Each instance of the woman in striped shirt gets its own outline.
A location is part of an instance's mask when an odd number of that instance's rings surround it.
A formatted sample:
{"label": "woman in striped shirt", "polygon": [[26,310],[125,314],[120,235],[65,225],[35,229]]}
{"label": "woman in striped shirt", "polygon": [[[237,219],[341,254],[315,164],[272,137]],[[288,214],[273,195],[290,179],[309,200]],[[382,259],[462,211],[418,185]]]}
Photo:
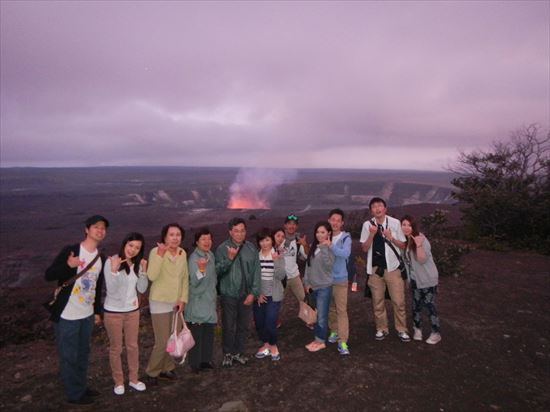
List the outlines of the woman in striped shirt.
{"label": "woman in striped shirt", "polygon": [[257,233],[256,238],[259,249],[259,255],[261,267],[261,290],[260,295],[254,305],[253,309],[255,324],[259,337],[263,344],[256,353],[256,358],[260,359],[270,356],[273,361],[280,361],[280,354],[277,345],[277,321],[284,292],[283,286],[281,282],[284,278],[286,274],[284,259],[283,255],[279,254],[274,248],[274,242],[273,235],[267,227]]}

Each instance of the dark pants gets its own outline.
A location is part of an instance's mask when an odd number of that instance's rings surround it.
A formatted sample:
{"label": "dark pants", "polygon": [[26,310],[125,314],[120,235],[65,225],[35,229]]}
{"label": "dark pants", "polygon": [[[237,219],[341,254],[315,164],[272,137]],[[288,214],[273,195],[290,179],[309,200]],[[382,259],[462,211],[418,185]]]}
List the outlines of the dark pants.
{"label": "dark pants", "polygon": [[224,354],[232,354],[243,353],[245,341],[248,333],[251,316],[251,307],[243,304],[245,297],[239,298],[234,298],[225,296],[221,296],[222,318],[222,345]]}
{"label": "dark pants", "polygon": [[256,330],[260,339],[264,343],[268,343],[271,345],[277,345],[277,321],[281,304],[281,302],[274,302],[271,296],[269,296],[266,303],[258,305],[256,301],[253,305],[253,311]]}
{"label": "dark pants", "polygon": [[188,326],[192,334],[196,344],[191,349],[188,354],[188,358],[190,366],[195,369],[199,367],[201,363],[210,363],[212,359],[213,350],[214,334],[215,324],[205,323],[201,324],[189,323]]}
{"label": "dark pants", "polygon": [[431,324],[432,333],[440,333],[440,322],[435,304],[435,301],[437,293],[437,286],[426,288],[418,288],[415,281],[411,279],[411,284],[413,295],[413,322],[415,327],[419,329],[421,328],[421,319],[423,307],[426,307],[428,311]]}
{"label": "dark pants", "polygon": [[60,360],[59,362],[61,379],[63,384],[67,399],[71,401],[78,400],[85,394],[87,387],[87,374],[90,349],[90,343],[94,322],[94,315],[90,317],[78,320],[69,320],[61,319],[54,325],[56,337],[56,343]]}

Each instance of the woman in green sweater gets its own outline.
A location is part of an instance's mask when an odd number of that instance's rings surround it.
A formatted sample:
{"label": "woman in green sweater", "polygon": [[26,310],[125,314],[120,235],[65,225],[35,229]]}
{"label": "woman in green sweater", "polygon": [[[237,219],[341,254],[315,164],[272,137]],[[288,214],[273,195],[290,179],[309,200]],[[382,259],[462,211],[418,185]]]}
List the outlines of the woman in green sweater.
{"label": "woman in green sweater", "polygon": [[201,370],[212,369],[212,358],[214,338],[214,332],[217,321],[216,304],[217,294],[216,290],[217,278],[215,268],[215,258],[211,250],[213,241],[211,232],[206,226],[195,232],[194,244],[196,248],[189,258],[189,301],[186,307],[185,318],[192,333],[195,343],[194,347],[189,352],[189,363],[193,372],[197,373]]}

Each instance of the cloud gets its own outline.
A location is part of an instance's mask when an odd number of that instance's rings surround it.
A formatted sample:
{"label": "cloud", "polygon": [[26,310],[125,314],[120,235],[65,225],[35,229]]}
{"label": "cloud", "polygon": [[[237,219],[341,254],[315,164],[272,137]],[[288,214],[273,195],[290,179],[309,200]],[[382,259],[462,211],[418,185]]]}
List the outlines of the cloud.
{"label": "cloud", "polygon": [[[185,2],[1,2],[0,123],[2,165],[128,164],[311,167],[327,164],[362,165],[361,156],[375,152],[378,159],[407,159],[414,168],[439,169],[461,148],[485,146],[524,124],[536,122],[549,129],[550,5],[546,2],[403,2],[274,3]],[[377,160],[364,167],[385,167]]]}

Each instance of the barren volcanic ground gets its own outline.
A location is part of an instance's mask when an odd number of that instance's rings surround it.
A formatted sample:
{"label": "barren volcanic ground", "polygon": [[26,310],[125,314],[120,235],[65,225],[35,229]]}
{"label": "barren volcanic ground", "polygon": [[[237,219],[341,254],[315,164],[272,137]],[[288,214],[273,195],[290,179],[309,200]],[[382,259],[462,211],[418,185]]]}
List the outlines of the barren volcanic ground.
{"label": "barren volcanic ground", "polygon": [[[193,375],[186,364],[178,368],[179,381],[149,388],[145,393],[128,392],[119,398],[113,394],[108,359],[108,342],[104,328],[96,328],[93,339],[89,384],[102,392],[94,407],[73,408],[65,404],[57,373],[58,368],[52,329],[40,304],[54,287],[42,280],[43,271],[64,244],[78,241],[83,234],[81,221],[93,211],[103,213],[113,221],[104,246],[108,254],[114,254],[122,237],[129,230],[141,230],[146,236],[148,249],[154,245],[163,223],[180,221],[189,232],[184,245],[189,246],[193,228],[208,222],[214,231],[216,245],[226,237],[225,220],[239,214],[247,219],[250,235],[263,226],[279,226],[287,209],[237,211],[218,209],[191,214],[189,210],[156,202],[143,206],[120,207],[120,198],[110,203],[112,188],[101,194],[64,193],[4,196],[13,189],[2,187],[0,279],[0,382],[0,410],[9,411],[106,410],[149,411],[154,410],[215,411],[228,401],[242,401],[249,411],[293,411],[302,409],[316,411],[545,411],[550,410],[550,257],[520,251],[494,252],[479,250],[472,245],[472,252],[463,257],[464,274],[459,277],[441,277],[438,304],[442,325],[442,342],[434,347],[422,342],[401,343],[393,332],[385,341],[375,341],[371,302],[363,297],[364,269],[360,268],[359,292],[350,294],[349,304],[351,357],[339,357],[334,345],[312,355],[303,346],[312,339],[312,332],[296,317],[297,303],[292,296],[285,297],[280,338],[281,362],[253,359],[246,365]],[[143,307],[140,330],[141,366],[145,365],[153,344],[153,334],[148,310]],[[442,205],[417,204],[391,208],[390,215],[401,216],[405,211],[423,217]],[[308,235],[316,221],[326,216],[328,206],[302,212],[301,229]],[[246,351],[252,355],[260,344],[252,328]],[[446,206],[452,225],[459,224],[458,209],[454,206]],[[215,362],[219,366],[221,359],[220,336],[216,336]],[[426,318],[423,332],[429,332]]]}

